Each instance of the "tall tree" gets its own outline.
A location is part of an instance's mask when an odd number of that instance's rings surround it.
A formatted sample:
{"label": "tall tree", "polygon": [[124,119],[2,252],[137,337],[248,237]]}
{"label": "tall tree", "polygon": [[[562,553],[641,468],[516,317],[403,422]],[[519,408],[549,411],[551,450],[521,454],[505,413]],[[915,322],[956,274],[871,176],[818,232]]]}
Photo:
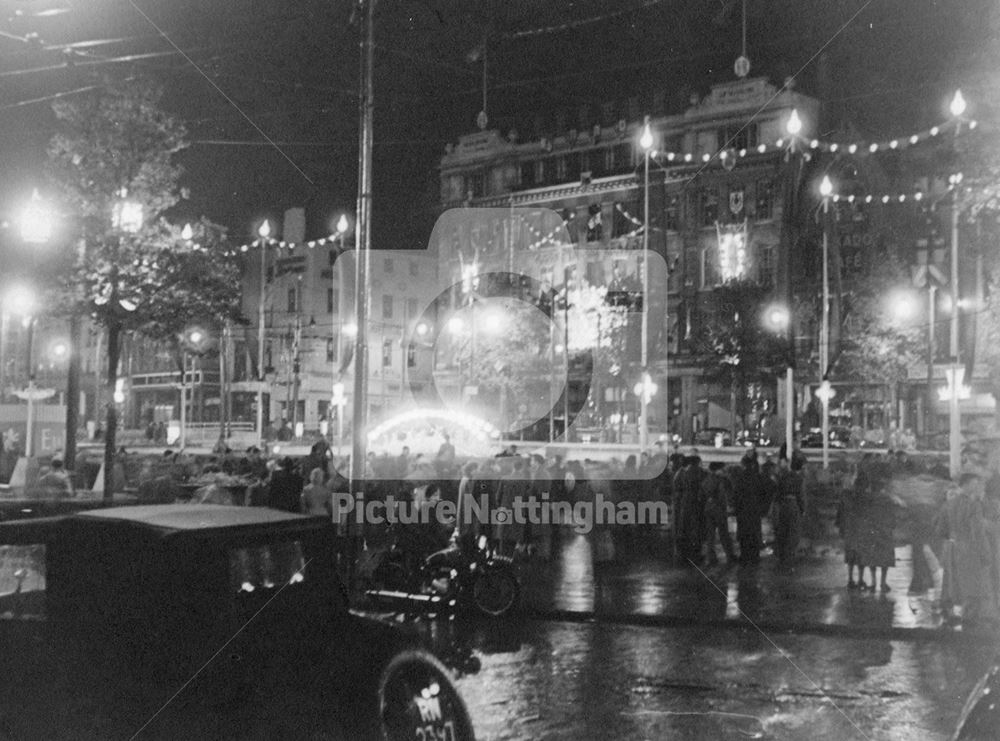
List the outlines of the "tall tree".
{"label": "tall tree", "polygon": [[720,383],[730,390],[731,413],[734,429],[737,418],[745,424],[745,417],[750,412],[748,391],[752,385],[772,382],[785,363],[786,355],[785,340],[766,327],[763,317],[770,292],[768,288],[751,281],[733,280],[716,288],[711,298],[711,310],[695,339],[696,346],[703,357],[706,377],[712,382]]}
{"label": "tall tree", "polygon": [[894,416],[899,385],[907,379],[909,367],[921,362],[925,347],[924,340],[925,326],[900,313],[897,303],[898,295],[892,288],[897,286],[900,291],[909,291],[911,277],[905,265],[898,259],[891,255],[882,260],[874,261],[869,271],[858,279],[847,296],[840,356],[834,362],[834,371],[837,377],[866,382],[880,382],[888,387],[892,396]]}
{"label": "tall tree", "polygon": [[60,128],[49,144],[49,173],[69,209],[77,215],[81,239],[80,256],[66,276],[69,312],[88,312],[107,333],[107,401],[105,429],[105,500],[113,496],[113,476],[118,418],[114,398],[117,383],[123,333],[142,331],[153,337],[167,336],[193,315],[234,316],[238,283],[223,262],[218,244],[222,235],[217,228],[202,223],[197,239],[184,239],[180,230],[166,221],[163,213],[180,201],[182,169],[173,163],[174,156],[185,148],[186,127],[159,107],[163,90],[150,79],[134,78],[122,82],[110,81],[86,97],[60,101],[53,106]]}

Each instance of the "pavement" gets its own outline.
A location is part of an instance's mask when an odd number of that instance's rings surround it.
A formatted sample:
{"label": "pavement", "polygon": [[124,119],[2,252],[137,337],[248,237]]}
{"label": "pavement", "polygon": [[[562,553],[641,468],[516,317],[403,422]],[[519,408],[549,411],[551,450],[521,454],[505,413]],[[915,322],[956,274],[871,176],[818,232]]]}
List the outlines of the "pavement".
{"label": "pavement", "polygon": [[[669,533],[663,529],[617,535],[614,561],[594,563],[596,536],[562,528],[555,538],[549,559],[534,557],[519,564],[525,610],[534,617],[572,621],[592,621],[642,625],[710,624],[759,631],[855,635],[900,640],[951,637],[994,639],[1000,635],[995,626],[955,626],[944,622],[938,606],[942,574],[938,568],[933,589],[917,594],[908,593],[912,571],[909,545],[896,548],[896,566],[888,572],[889,593],[848,590],[843,550],[837,539],[829,536],[800,547],[800,556],[790,565],[781,565],[768,548],[764,551],[759,565],[678,566],[673,563]],[[765,528],[765,544],[771,534]]]}

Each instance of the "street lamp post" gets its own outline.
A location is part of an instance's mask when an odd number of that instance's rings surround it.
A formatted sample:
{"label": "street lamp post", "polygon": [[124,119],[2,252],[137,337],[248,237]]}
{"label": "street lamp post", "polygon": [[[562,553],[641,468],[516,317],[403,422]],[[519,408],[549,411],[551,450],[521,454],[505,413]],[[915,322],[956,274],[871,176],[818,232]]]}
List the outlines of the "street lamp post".
{"label": "street lamp post", "polygon": [[829,468],[829,415],[830,389],[827,377],[829,368],[830,314],[829,271],[828,259],[829,202],[833,189],[832,183],[829,177],[825,175],[820,185],[823,213],[822,236],[822,315],[821,338],[819,351],[820,379],[824,386],[820,395],[822,406],[821,430],[822,438],[822,464],[824,469]]}
{"label": "street lamp post", "polygon": [[[949,468],[951,477],[956,481],[960,475],[961,463],[961,421],[959,401],[959,368],[960,364],[959,333],[959,262],[958,258],[959,242],[959,191],[962,178],[961,173],[951,177],[952,191],[950,277],[952,306],[950,344],[952,386],[949,398],[949,418],[950,422],[949,445]],[[966,104],[961,91],[957,91],[950,105],[950,112],[957,121],[965,111]]]}
{"label": "street lamp post", "polygon": [[[791,462],[791,456],[794,449],[794,406],[795,402],[793,357],[794,349],[794,332],[791,314],[791,276],[785,282],[786,294],[785,298],[788,304],[788,323],[787,327],[789,347],[788,351],[789,355],[786,373],[786,425],[785,434],[787,459]],[[786,130],[790,137],[789,155],[791,163],[795,161],[791,159],[795,154],[795,144],[802,127],[802,122],[796,110],[793,109],[786,124]],[[791,269],[786,266],[786,271]],[[793,177],[792,172],[788,176]]]}
{"label": "street lamp post", "polygon": [[[644,152],[644,194],[642,286],[641,343],[641,365],[644,380],[648,378],[648,333],[649,311],[649,232],[650,228],[649,213],[649,168],[650,152],[654,142],[647,115],[639,142]],[[648,444],[648,407],[651,395],[643,393],[641,396],[639,441],[641,453],[647,450]]]}
{"label": "street lamp post", "polygon": [[30,459],[34,456],[34,412],[35,390],[35,376],[33,360],[33,346],[35,319],[33,315],[28,315],[25,320],[27,324],[26,358],[27,362],[27,383],[26,396],[27,404],[26,427],[25,456]]}
{"label": "street lamp post", "polygon": [[[339,242],[339,256],[334,260],[331,270],[331,287],[337,298],[337,305],[330,307],[332,311],[336,311],[339,330],[337,334],[336,357],[331,369],[332,387],[332,396],[336,399],[338,384],[341,389],[341,396],[343,391],[343,384],[339,383],[335,365],[343,363],[344,333],[344,317],[345,289],[344,270],[345,262],[339,258],[343,256],[345,249],[345,239],[349,226],[349,222],[345,214],[341,214],[336,225],[336,229]],[[342,408],[338,412],[338,426],[342,412]],[[340,443],[338,437],[338,456]]]}
{"label": "street lamp post", "polygon": [[256,414],[256,431],[260,446],[264,448],[263,409],[264,381],[265,377],[264,368],[265,319],[266,277],[266,248],[270,230],[269,222],[265,219],[258,229],[260,257],[260,267],[258,305],[258,376]]}
{"label": "street lamp post", "polygon": [[337,408],[337,445],[338,457],[342,457],[343,453],[342,449],[343,441],[343,413],[347,400],[344,392],[346,388],[342,382],[337,382],[333,384],[331,406]]}

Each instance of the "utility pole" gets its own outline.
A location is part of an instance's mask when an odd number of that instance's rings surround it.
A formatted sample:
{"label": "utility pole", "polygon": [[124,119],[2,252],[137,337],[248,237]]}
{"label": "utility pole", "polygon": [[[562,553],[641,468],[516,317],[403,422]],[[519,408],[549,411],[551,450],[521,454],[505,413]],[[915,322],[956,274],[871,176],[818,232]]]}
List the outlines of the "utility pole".
{"label": "utility pole", "polygon": [[[363,512],[364,502],[364,479],[367,450],[366,427],[368,382],[367,373],[368,350],[367,345],[368,276],[370,261],[371,235],[373,121],[374,106],[373,97],[374,27],[375,0],[361,0],[362,23],[359,98],[360,129],[359,134],[359,167],[356,239],[356,289],[355,293],[357,330],[354,362],[353,435],[350,471],[350,490],[356,506]],[[353,566],[360,540],[364,535],[364,523],[358,532],[349,532],[350,547],[348,553],[350,576],[353,580]]]}

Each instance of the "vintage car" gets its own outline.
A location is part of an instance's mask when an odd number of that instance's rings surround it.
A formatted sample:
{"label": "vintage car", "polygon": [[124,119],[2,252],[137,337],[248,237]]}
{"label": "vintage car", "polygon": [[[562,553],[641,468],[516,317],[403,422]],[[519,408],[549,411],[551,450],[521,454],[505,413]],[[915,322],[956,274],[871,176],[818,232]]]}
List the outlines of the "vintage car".
{"label": "vintage car", "polygon": [[148,505],[94,510],[61,517],[0,523],[0,630],[4,631],[0,663],[0,735],[11,738],[80,739],[146,738],[472,739],[472,723],[446,668],[421,647],[416,636],[391,625],[351,612],[337,573],[337,538],[328,521],[266,509],[209,505]]}

